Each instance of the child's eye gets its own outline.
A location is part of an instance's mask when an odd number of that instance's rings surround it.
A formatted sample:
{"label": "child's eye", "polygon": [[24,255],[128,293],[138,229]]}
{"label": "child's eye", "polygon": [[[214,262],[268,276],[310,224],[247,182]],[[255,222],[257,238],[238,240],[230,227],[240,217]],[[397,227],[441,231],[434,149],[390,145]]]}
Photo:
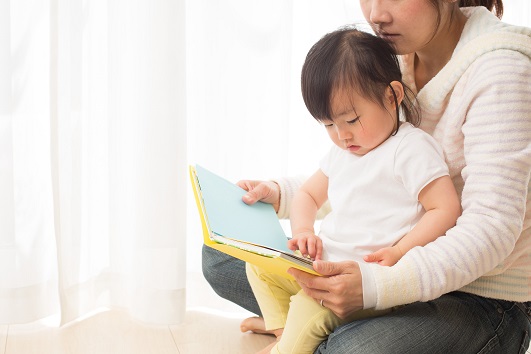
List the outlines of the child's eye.
{"label": "child's eye", "polygon": [[353,119],[346,122],[349,124],[354,124],[359,121],[360,117],[359,116]]}
{"label": "child's eye", "polygon": [[333,127],[333,123],[326,123],[328,124],[323,124],[325,128],[329,128]]}

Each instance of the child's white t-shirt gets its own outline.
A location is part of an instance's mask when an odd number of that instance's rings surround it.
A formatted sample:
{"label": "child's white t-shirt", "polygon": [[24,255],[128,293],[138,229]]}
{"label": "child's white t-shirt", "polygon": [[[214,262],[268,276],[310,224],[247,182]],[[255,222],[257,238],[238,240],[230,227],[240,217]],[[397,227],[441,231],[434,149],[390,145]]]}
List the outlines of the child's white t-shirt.
{"label": "child's white t-shirt", "polygon": [[418,195],[425,186],[434,180],[449,173],[440,147],[431,136],[408,123],[403,123],[395,136],[392,136],[379,146],[363,156],[357,156],[334,145],[320,163],[320,168],[329,179],[328,196],[332,210],[322,221],[319,235],[324,244],[323,259],[333,261],[353,260],[362,261],[362,257],[381,248],[393,245],[412,229],[424,213],[423,207],[418,200]]}

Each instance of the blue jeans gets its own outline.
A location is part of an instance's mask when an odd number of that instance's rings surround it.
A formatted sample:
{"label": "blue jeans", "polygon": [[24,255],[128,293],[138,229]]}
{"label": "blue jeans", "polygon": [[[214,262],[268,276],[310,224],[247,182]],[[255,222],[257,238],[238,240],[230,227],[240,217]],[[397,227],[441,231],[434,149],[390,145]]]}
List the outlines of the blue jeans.
{"label": "blue jeans", "polygon": [[[316,353],[332,353],[336,354],[359,353],[369,354],[388,353],[409,353],[413,354],[436,353],[457,353],[461,354],[476,353],[524,354],[529,346],[531,327],[531,302],[519,303],[490,299],[461,292],[452,292],[430,302],[419,302],[404,306],[385,316],[355,321],[339,327],[317,348]],[[203,272],[205,277],[215,291],[222,297],[260,316],[260,310],[246,278],[244,262],[205,246],[203,246]]]}

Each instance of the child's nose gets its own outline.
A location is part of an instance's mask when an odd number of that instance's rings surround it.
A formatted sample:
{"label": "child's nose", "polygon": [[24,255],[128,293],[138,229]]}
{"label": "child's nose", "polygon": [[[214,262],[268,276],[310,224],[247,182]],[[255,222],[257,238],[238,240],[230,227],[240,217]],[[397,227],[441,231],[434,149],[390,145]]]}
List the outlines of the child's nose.
{"label": "child's nose", "polygon": [[346,140],[352,138],[352,134],[348,129],[339,127],[337,129],[337,134],[339,139],[342,140]]}

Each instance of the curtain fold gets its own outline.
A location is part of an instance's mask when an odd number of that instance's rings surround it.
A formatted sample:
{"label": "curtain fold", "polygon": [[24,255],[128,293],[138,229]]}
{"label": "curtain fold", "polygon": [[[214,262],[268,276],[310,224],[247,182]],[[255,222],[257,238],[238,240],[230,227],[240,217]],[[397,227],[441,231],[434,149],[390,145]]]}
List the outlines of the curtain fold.
{"label": "curtain fold", "polygon": [[1,109],[0,128],[0,277],[0,323],[17,323],[28,322],[57,312],[57,274],[55,245],[53,225],[53,208],[50,171],[49,134],[49,54],[48,37],[50,20],[46,5],[22,0],[18,2],[0,1],[1,30],[0,35],[1,76],[0,105]]}
{"label": "curtain fold", "polygon": [[124,309],[139,320],[159,324],[180,323],[185,311],[186,192],[188,184],[186,177],[185,0],[100,1],[66,0],[18,0],[3,1],[0,43],[2,54],[0,101],[1,170],[0,231],[0,323],[24,323],[60,312],[63,324],[103,307]]}

